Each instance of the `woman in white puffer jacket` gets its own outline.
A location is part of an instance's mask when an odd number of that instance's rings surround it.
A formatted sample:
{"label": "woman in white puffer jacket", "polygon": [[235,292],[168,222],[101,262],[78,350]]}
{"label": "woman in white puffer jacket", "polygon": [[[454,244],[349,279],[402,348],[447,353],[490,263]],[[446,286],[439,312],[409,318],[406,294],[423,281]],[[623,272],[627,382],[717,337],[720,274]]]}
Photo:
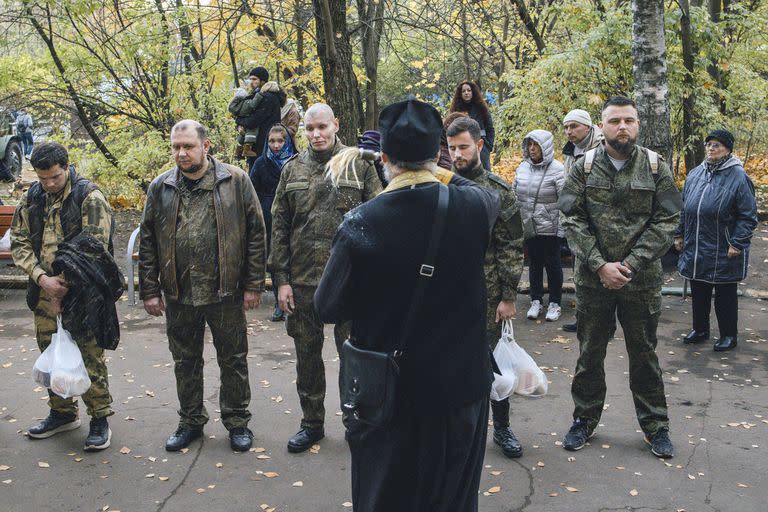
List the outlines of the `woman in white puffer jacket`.
{"label": "woman in white puffer jacket", "polygon": [[554,144],[552,132],[544,130],[533,130],[526,135],[522,143],[524,160],[518,168],[513,185],[520,204],[529,261],[529,271],[531,306],[526,316],[530,319],[536,319],[541,314],[543,295],[543,272],[546,268],[549,291],[549,303],[546,315],[546,321],[555,321],[559,319],[561,312],[560,302],[562,293],[563,275],[560,250],[564,230],[560,224],[560,213],[557,203],[565,181],[563,164],[554,158]]}

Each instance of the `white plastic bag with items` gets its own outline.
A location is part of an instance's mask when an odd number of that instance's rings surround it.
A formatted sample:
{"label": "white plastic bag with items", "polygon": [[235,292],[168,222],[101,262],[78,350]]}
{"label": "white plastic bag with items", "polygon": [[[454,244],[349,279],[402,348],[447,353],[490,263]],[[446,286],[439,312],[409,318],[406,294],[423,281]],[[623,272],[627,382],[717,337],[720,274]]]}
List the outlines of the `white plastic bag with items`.
{"label": "white plastic bag with items", "polygon": [[517,385],[518,378],[514,366],[512,344],[516,344],[511,321],[509,320],[503,322],[502,329],[502,335],[494,349],[493,356],[498,368],[501,373],[497,373],[494,368],[494,379],[491,390],[490,396],[492,400],[497,401],[505,399],[513,394]]}
{"label": "white plastic bag with items", "polygon": [[0,240],[0,251],[6,252],[11,250],[10,228],[6,232]]}
{"label": "white plastic bag with items", "polygon": [[85,367],[81,352],[68,331],[63,328],[60,315],[57,319],[57,332],[53,334],[51,343],[38,358],[33,367],[33,379],[38,383],[50,389],[59,396],[63,398],[69,398],[82,395],[90,388],[91,382]]}

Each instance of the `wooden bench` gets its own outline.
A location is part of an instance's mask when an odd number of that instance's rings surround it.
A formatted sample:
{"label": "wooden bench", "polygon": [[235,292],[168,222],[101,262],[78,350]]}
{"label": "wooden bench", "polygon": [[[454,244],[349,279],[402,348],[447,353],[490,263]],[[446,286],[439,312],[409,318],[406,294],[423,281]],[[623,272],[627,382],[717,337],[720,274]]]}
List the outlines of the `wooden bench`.
{"label": "wooden bench", "polygon": [[[135,249],[136,243],[140,232],[140,228],[136,228],[130,236],[126,251],[126,276],[128,291],[128,299],[129,305],[133,306],[136,305],[134,276],[136,263],[138,262],[139,256]],[[265,281],[265,289],[272,289],[271,277],[267,277]]]}
{"label": "wooden bench", "polygon": [[[8,205],[0,205],[0,238],[2,238],[10,228],[16,207]],[[7,264],[13,265],[13,258],[10,251],[0,251],[0,262],[11,262]]]}

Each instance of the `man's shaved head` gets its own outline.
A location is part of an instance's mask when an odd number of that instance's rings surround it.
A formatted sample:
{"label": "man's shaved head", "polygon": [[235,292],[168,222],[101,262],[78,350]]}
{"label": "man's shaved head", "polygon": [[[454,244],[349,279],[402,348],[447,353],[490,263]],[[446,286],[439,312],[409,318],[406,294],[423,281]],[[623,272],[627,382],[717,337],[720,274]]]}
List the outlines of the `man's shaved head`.
{"label": "man's shaved head", "polygon": [[305,123],[307,122],[307,119],[316,117],[325,118],[332,120],[335,119],[335,115],[332,109],[329,105],[322,103],[317,103],[310,106],[307,110],[304,117]]}
{"label": "man's shaved head", "polygon": [[336,141],[336,134],[339,128],[339,124],[331,107],[326,104],[320,103],[316,103],[309,107],[304,115],[305,134],[310,145],[313,150],[322,152],[333,148]]}
{"label": "man's shaved head", "polygon": [[208,139],[207,133],[207,129],[203,125],[197,121],[189,119],[185,119],[180,121],[173,126],[171,130],[171,136],[176,132],[185,131],[191,129],[196,130],[198,137],[202,142]]}

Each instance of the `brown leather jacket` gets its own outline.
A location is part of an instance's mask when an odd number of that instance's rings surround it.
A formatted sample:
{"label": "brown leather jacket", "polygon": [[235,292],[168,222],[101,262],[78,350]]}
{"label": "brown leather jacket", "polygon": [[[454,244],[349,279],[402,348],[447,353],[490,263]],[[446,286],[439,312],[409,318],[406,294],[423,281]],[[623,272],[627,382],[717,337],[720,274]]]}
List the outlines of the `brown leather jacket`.
{"label": "brown leather jacket", "polygon": [[[248,175],[238,168],[221,162],[211,157],[210,161],[215,167],[214,202],[218,235],[218,256],[220,277],[219,294],[220,298],[241,296],[244,290],[263,292],[266,268],[266,238],[264,221],[259,202]],[[179,294],[176,272],[175,248],[176,222],[179,205],[179,192],[177,187],[180,171],[175,167],[153,179],[148,191],[141,223],[139,258],[140,295],[143,300],[160,296],[161,290],[168,298],[177,299]]]}

